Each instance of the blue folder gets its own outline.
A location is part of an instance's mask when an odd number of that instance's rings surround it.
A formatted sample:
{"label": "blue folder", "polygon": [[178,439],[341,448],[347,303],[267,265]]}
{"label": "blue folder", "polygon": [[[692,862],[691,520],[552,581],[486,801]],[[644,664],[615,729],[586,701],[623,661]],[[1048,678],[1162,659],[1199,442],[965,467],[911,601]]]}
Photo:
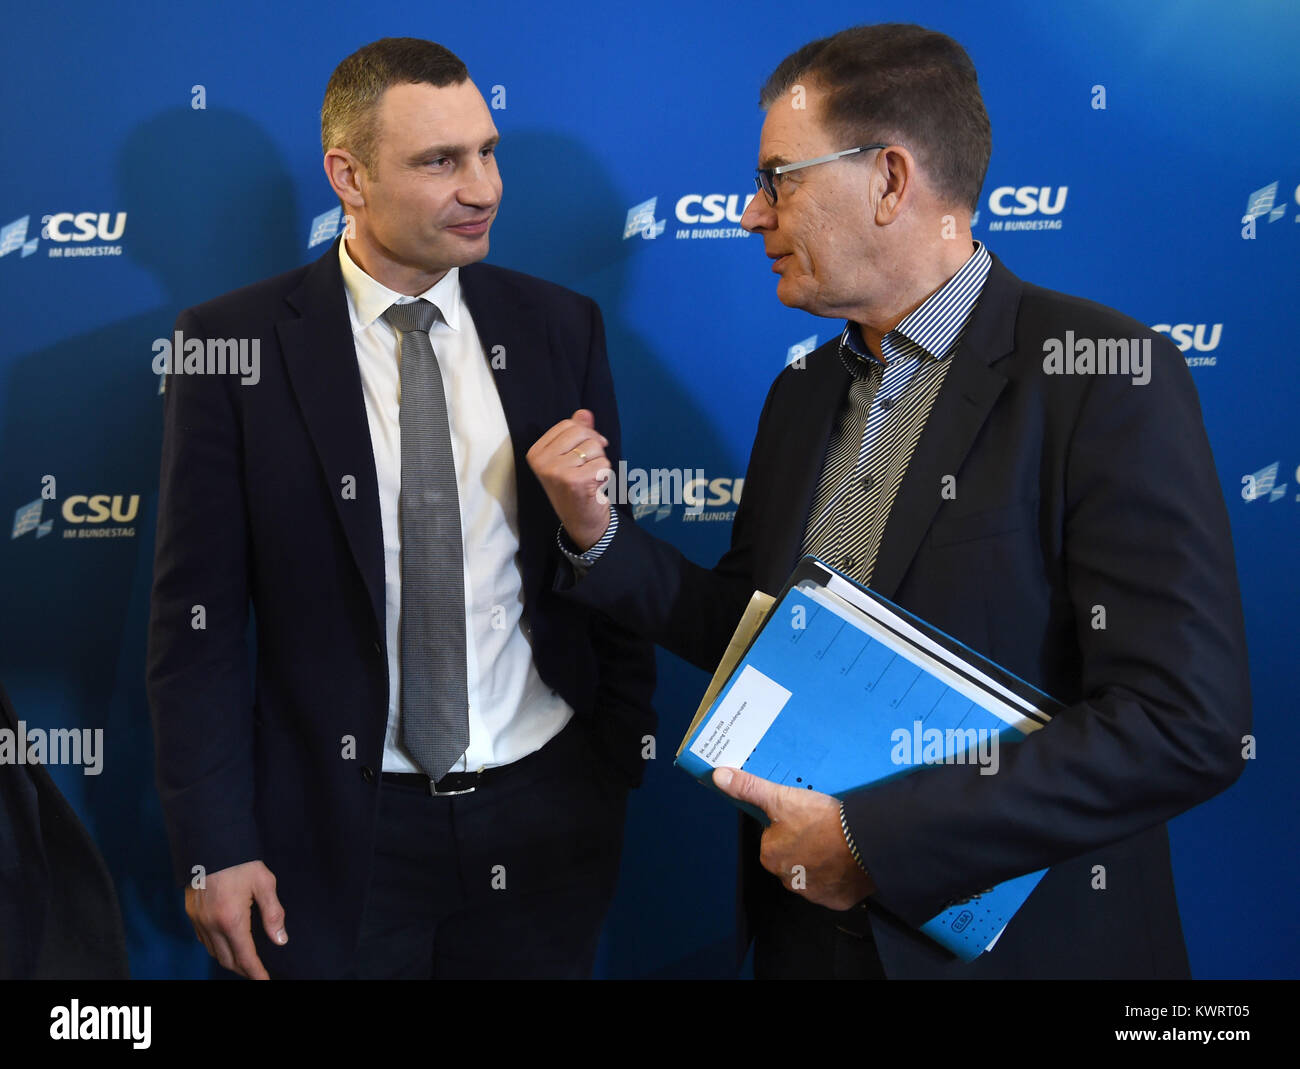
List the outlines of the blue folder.
{"label": "blue folder", "polygon": [[[1045,725],[1062,706],[1049,696],[814,557],[804,557],[712,703],[695,718],[675,762],[712,790],[712,769],[732,766],[787,786],[819,791],[836,797],[910,772],[920,765],[935,762],[980,764],[980,774],[995,774],[1002,747]],[[971,888],[967,899],[929,920],[920,929],[963,960],[969,961],[988,949],[1043,876],[1045,870],[1020,876],[990,889]],[[752,806],[740,806],[765,825],[767,817]]]}

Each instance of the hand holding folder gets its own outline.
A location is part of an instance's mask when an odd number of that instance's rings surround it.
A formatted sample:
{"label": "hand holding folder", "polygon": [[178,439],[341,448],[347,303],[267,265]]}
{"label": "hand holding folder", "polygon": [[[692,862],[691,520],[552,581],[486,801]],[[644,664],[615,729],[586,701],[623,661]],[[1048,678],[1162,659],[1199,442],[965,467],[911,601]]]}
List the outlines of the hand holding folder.
{"label": "hand holding folder", "polygon": [[841,827],[839,800],[820,792],[803,791],[767,780],[744,771],[720,767],[713,774],[713,786],[734,800],[761,811],[770,823],[762,841],[762,863],[766,869],[779,877],[787,889],[801,894],[818,905],[841,910],[851,908],[875,891],[873,883],[848,850]]}
{"label": "hand holding folder", "polygon": [[[678,752],[677,764],[714,790],[713,769],[732,766],[772,785],[764,787],[745,780],[723,792],[763,824],[777,823],[764,834],[764,864],[796,892],[836,909],[851,906],[842,896],[854,891],[853,872],[843,867],[843,858],[852,859],[839,824],[837,798],[931,763],[980,764],[979,774],[997,774],[998,748],[1044,726],[1060,703],[813,557],[805,557],[777,600],[757,593],[746,612]],[[920,929],[966,961],[989,949],[1044,874],[1029,873],[990,889],[970,888],[967,896],[929,921]],[[832,805],[841,853],[838,866],[832,862],[829,818]],[[790,794],[807,792],[808,805],[794,806]],[[803,863],[803,888],[796,874],[782,869]],[[816,859],[817,882],[800,853]],[[781,809],[790,813],[782,829]]]}

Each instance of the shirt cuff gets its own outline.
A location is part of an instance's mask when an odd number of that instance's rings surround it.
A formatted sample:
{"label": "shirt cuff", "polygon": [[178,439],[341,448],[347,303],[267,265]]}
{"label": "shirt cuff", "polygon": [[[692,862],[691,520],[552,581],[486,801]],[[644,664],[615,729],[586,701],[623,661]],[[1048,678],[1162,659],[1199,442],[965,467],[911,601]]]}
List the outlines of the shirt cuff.
{"label": "shirt cuff", "polygon": [[612,542],[618,527],[618,513],[611,505],[609,523],[605,532],[599,540],[585,552],[578,552],[575,544],[570,540],[562,525],[557,534],[557,543],[560,550],[573,566],[579,576],[583,575],[599,558]]}
{"label": "shirt cuff", "polygon": [[848,825],[843,802],[840,804],[840,822],[845,841],[850,853],[860,869],[869,876],[870,874],[862,860],[857,846]]}

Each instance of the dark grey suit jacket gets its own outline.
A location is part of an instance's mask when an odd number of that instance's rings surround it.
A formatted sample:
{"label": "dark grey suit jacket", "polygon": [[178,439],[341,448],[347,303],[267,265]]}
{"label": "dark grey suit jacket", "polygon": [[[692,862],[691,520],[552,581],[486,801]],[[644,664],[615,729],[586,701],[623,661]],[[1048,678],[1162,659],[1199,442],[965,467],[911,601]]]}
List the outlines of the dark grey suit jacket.
{"label": "dark grey suit jacket", "polygon": [[[112,879],[93,840],[42,764],[0,764],[0,979],[124,979],[129,977],[123,924]],[[18,717],[4,688],[0,685],[0,729],[18,732]]]}
{"label": "dark grey suit jacket", "polygon": [[[1228,787],[1242,771],[1242,736],[1250,731],[1250,692],[1243,621],[1228,519],[1190,372],[1169,340],[1107,307],[1024,283],[994,258],[989,278],[892,506],[871,584],[876,591],[1067,704],[1051,725],[1002,753],[999,774],[980,777],[976,765],[931,766],[845,799],[849,826],[879,890],[867,905],[880,957],[890,977],[1172,977],[1189,973],[1172,878],[1165,821]],[[622,530],[585,578],[559,577],[572,600],[601,610],[710,671],[715,666],[752,590],[779,591],[796,563],[833,423],[850,383],[832,341],[777,377],[760,418],[729,551],[713,569],[700,568],[640,528]],[[913,929],[949,903],[1017,875],[1050,868],[993,951],[964,966]],[[1045,374],[1044,342],[1069,330],[1079,337],[1149,340],[1152,368],[1145,386],[1124,376]],[[742,890],[751,919],[761,923],[765,901],[786,891],[758,865],[758,825],[745,817]],[[940,492],[955,476],[955,497]]]}

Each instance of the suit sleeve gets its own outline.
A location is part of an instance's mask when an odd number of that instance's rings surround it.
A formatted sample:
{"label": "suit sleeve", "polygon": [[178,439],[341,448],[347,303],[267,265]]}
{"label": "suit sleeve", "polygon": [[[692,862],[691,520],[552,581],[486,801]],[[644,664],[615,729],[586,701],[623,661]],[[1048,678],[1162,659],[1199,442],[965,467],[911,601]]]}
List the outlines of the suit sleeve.
{"label": "suit sleeve", "polygon": [[[640,783],[645,764],[641,757],[642,739],[655,733],[657,719],[652,703],[657,675],[653,645],[612,620],[593,614],[589,632],[597,658],[599,675],[596,694],[597,731],[603,736],[607,750],[630,784]],[[596,302],[588,302],[590,315],[590,339],[586,373],[582,389],[582,406],[592,411],[600,431],[609,441],[608,454],[615,464],[621,455],[621,431],[613,382],[606,349],[603,319]],[[620,524],[634,526],[633,517],[620,507]]]}
{"label": "suit sleeve", "polygon": [[1243,770],[1242,737],[1251,730],[1250,697],[1243,620],[1227,514],[1190,373],[1172,344],[1154,341],[1152,379],[1144,386],[1115,375],[1095,375],[1080,405],[1065,457],[1064,566],[1076,627],[1083,698],[1020,743],[1001,747],[997,774],[982,775],[976,765],[934,765],[845,798],[848,826],[877,885],[876,901],[916,926],[958,898],[1139,833],[1200,803],[1229,786]]}
{"label": "suit sleeve", "polygon": [[568,566],[557,573],[556,587],[573,600],[598,610],[711,674],[716,668],[755,587],[754,549],[755,503],[763,501],[765,430],[770,430],[768,415],[785,376],[778,376],[765,402],[745,479],[745,490],[734,517],[730,547],[712,570],[693,563],[671,544],[654,536],[632,522],[626,504],[622,508],[618,531],[606,550],[579,579]]}
{"label": "suit sleeve", "polygon": [[[249,600],[249,538],[242,475],[242,444],[237,405],[232,394],[238,383],[227,375],[170,375],[166,383],[157,531],[148,646],[147,687],[154,727],[156,774],[178,883],[188,883],[195,864],[211,873],[261,856],[254,816],[253,713],[246,632]],[[207,336],[194,310],[181,313],[175,329],[189,341]]]}

